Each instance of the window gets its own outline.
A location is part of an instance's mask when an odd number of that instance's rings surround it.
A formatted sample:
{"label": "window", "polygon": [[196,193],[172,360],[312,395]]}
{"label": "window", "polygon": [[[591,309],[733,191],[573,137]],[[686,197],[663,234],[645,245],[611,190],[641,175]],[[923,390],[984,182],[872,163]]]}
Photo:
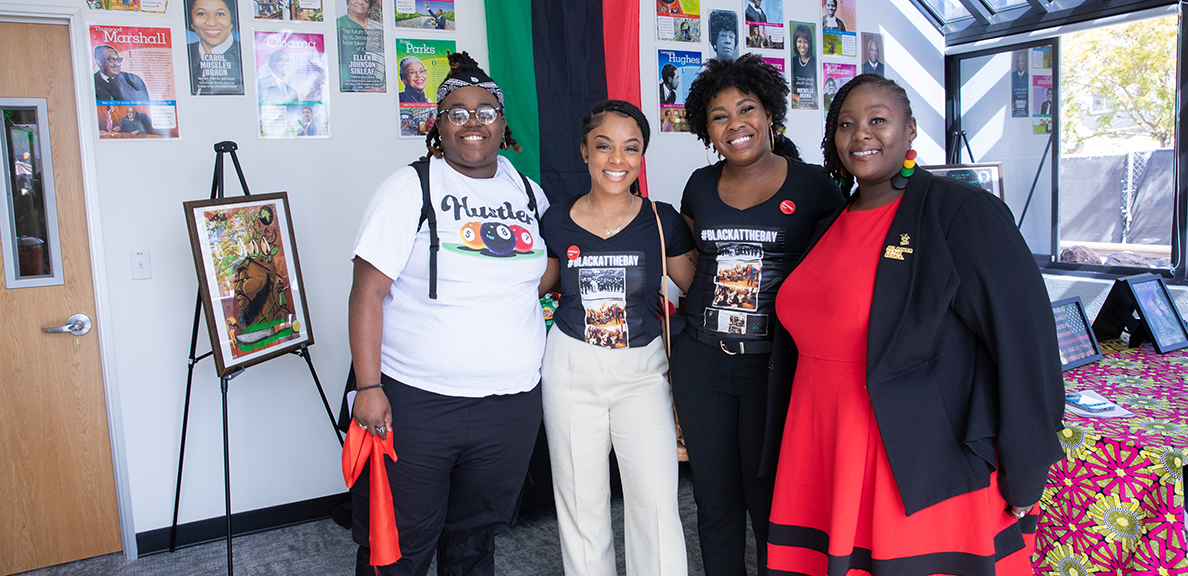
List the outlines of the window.
{"label": "window", "polygon": [[1185,281],[1183,220],[1185,216],[1184,183],[1177,173],[1182,162],[1175,147],[1179,119],[1175,113],[1180,84],[1176,67],[1185,47],[1178,31],[1181,16],[1175,10],[1159,9],[1153,14],[1134,14],[1108,26],[1080,25],[1081,30],[1042,40],[947,56],[947,77],[949,142],[947,162],[1002,162],[1005,198],[1033,252],[1048,269],[1119,274],[1155,271]]}

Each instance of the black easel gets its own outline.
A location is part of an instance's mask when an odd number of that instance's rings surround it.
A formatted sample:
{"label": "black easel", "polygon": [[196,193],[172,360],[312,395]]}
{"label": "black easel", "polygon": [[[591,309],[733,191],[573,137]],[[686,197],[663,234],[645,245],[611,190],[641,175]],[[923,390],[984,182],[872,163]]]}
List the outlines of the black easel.
{"label": "black easel", "polygon": [[[176,550],[177,523],[179,511],[183,468],[194,367],[197,362],[212,355],[214,351],[196,356],[196,351],[202,307],[201,291],[198,292],[188,360],[186,392],[185,396],[173,517],[170,533],[170,553]],[[220,388],[222,396],[222,415],[225,497],[225,510],[228,575],[233,575],[231,501],[229,463],[229,442],[227,397],[229,381],[244,372],[244,367],[220,377]],[[215,143],[216,158],[210,199],[224,199],[224,173],[223,154],[230,153],[244,196],[251,196],[236,153],[237,143],[230,141]],[[290,352],[305,360],[337,437],[342,446],[343,439],[313,365],[307,345],[302,344],[299,349]]]}
{"label": "black easel", "polygon": [[952,151],[952,155],[949,159],[948,164],[961,164],[961,145],[964,141],[965,148],[970,158],[970,163],[976,163],[969,143],[967,137],[967,132],[963,130],[953,132],[952,141],[949,148]]}

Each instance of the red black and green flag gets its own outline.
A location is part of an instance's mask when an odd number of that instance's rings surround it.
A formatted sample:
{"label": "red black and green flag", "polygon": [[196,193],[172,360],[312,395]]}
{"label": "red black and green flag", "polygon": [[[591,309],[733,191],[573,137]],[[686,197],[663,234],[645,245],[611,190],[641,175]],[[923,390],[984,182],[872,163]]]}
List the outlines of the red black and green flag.
{"label": "red black and green flag", "polygon": [[[639,0],[502,0],[485,2],[491,75],[504,91],[506,119],[523,151],[506,155],[520,171],[539,182],[552,203],[589,191],[589,174],[580,152],[581,120],[593,105],[609,98],[624,100],[640,106],[639,41]],[[641,186],[647,191],[641,171]]]}

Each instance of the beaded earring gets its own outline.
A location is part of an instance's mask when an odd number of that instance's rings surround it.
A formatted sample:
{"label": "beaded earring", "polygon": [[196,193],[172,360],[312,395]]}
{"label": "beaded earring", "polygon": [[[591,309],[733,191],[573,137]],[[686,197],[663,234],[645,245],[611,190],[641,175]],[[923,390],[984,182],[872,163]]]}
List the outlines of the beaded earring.
{"label": "beaded earring", "polygon": [[914,173],[915,165],[915,160],[917,153],[914,149],[909,149],[906,154],[906,158],[904,162],[903,167],[891,180],[891,185],[896,189],[905,189],[908,184],[908,178]]}

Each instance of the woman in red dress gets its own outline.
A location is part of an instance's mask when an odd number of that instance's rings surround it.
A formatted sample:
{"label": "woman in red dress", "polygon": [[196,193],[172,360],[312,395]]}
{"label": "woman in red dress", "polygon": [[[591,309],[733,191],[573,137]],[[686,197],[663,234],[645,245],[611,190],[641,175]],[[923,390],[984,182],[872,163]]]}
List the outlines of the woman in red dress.
{"label": "woman in red dress", "polygon": [[1004,203],[982,190],[914,167],[916,126],[905,91],[892,81],[870,74],[858,76],[838,91],[826,119],[825,168],[847,194],[854,180],[858,188],[810,242],[810,250],[784,283],[776,299],[777,315],[787,331],[777,334],[772,357],[772,386],[790,386],[791,401],[779,457],[768,547],[770,574],[842,575],[855,571],[881,576],[1030,574],[1036,516],[1027,514],[1041,497],[1049,465],[1063,456],[1055,434],[1062,428],[1063,388],[1051,306],[1038,267]]}

